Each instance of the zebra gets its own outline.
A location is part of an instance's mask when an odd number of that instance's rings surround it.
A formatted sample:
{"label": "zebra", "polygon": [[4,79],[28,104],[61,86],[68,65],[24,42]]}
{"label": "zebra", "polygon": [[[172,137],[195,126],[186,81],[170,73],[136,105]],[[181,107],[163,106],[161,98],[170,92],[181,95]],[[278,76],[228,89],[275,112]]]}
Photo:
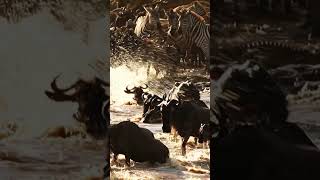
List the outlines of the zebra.
{"label": "zebra", "polygon": [[134,32],[138,37],[145,36],[149,37],[150,36],[156,31],[162,31],[161,28],[160,19],[159,6],[154,7],[156,8],[148,7],[142,7],[145,9],[146,13],[146,15],[145,16],[141,16],[136,20],[136,24]]}
{"label": "zebra", "polygon": [[[169,25],[169,29],[167,32],[167,34],[170,40],[173,41],[174,44],[182,54],[184,54],[183,62],[185,63],[185,59],[186,60],[190,58],[193,62],[195,65],[199,54],[199,58],[198,65],[200,65],[200,62],[204,59],[201,51],[198,47],[193,44],[192,45],[191,49],[189,48],[186,46],[189,44],[187,44],[185,39],[181,32],[178,32],[179,24],[178,17],[179,19],[178,13],[174,12],[176,10],[170,10],[169,12],[165,11]],[[191,50],[189,51],[188,51],[189,49]]]}
{"label": "zebra", "polygon": [[180,31],[181,32],[186,43],[185,43],[188,48],[191,48],[193,44],[200,48],[207,60],[207,62],[210,58],[209,46],[210,38],[209,24],[206,24],[203,17],[202,17],[193,11],[187,10],[189,11],[182,11],[179,15],[178,13],[179,17],[178,19],[179,23],[178,32]]}

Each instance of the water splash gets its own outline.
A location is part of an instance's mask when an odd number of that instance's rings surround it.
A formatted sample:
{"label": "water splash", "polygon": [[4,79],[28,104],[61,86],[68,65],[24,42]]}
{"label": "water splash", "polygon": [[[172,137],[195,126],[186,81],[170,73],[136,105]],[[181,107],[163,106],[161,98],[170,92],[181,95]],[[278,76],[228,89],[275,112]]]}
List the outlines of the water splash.
{"label": "water splash", "polygon": [[[125,65],[110,69],[110,83],[111,81],[110,91],[111,97],[110,95],[111,101],[112,103],[120,105],[131,100],[132,100],[133,95],[131,94],[126,94],[124,91],[127,85],[129,85],[129,88],[135,86],[141,85],[149,79],[152,79],[155,72],[152,68],[150,72],[151,77],[147,75],[147,70],[148,70],[146,65],[136,64],[134,68],[129,68]],[[131,70],[134,69],[136,70]]]}

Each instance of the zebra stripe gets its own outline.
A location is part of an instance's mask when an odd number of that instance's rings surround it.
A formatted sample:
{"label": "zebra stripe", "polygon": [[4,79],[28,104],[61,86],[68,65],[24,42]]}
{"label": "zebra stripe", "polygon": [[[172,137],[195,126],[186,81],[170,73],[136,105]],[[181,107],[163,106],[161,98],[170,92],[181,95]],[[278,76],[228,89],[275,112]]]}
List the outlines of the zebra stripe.
{"label": "zebra stripe", "polygon": [[160,29],[161,29],[160,19],[158,10],[157,6],[155,9],[146,7],[145,6],[146,14],[145,16],[141,16],[137,19],[135,28],[134,33],[139,37],[144,36],[148,36],[155,35],[155,29],[156,31]]}
{"label": "zebra stripe", "polygon": [[203,17],[199,16],[199,15],[192,11],[188,11],[182,13],[179,18],[179,30],[181,30],[183,36],[186,42],[187,46],[187,47],[191,48],[192,47],[190,46],[194,44],[201,49],[207,59],[211,58],[210,57],[209,50],[209,42],[210,38],[209,25],[205,23]]}

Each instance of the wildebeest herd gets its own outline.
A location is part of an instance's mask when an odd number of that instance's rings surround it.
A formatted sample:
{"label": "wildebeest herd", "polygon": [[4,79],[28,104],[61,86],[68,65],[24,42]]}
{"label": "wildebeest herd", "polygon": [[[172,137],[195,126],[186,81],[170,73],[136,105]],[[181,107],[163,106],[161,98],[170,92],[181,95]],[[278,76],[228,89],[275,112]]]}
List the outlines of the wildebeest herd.
{"label": "wildebeest herd", "polygon": [[[169,150],[165,145],[155,138],[153,134],[150,130],[140,127],[134,123],[129,121],[124,121],[118,124],[110,125],[109,108],[109,96],[106,95],[105,87],[110,85],[97,77],[91,81],[87,81],[80,79],[77,82],[66,88],[58,88],[56,80],[61,75],[57,75],[53,80],[51,84],[51,88],[53,92],[45,90],[45,94],[51,99],[55,101],[69,101],[78,103],[78,112],[73,115],[74,119],[85,124],[87,133],[96,139],[107,139],[110,149],[114,154],[114,160],[116,160],[118,154],[124,154],[126,158],[126,164],[130,165],[130,159],[139,162],[157,162],[164,163],[169,157]],[[200,143],[207,142],[210,137],[206,134],[210,134],[209,129],[209,113],[209,109],[204,102],[200,100],[200,94],[198,89],[189,81],[183,82],[176,82],[172,89],[161,97],[142,91],[149,86],[143,86],[135,87],[130,89],[126,88],[124,92],[134,94],[134,100],[138,102],[143,102],[143,115],[145,123],[163,123],[163,132],[170,133],[173,127],[183,139],[182,147],[182,154],[185,155],[186,151],[186,144],[190,136],[198,137]],[[73,93],[66,93],[74,89]],[[148,145],[148,149],[143,148]]]}
{"label": "wildebeest herd", "polygon": [[[162,98],[155,94],[151,94],[147,92],[143,92],[141,95],[142,87],[133,87],[136,91],[134,98],[137,102],[143,102],[143,112],[142,119],[144,123],[163,123],[162,129],[164,133],[170,133],[172,128],[183,138],[182,144],[181,146],[182,150],[182,154],[185,155],[186,151],[186,144],[190,136],[197,138],[201,137],[201,143],[209,140],[208,136],[204,135],[210,133],[206,131],[211,129],[205,127],[209,127],[209,121],[210,111],[206,104],[200,99],[200,93],[196,86],[190,81],[185,81],[183,82],[176,82],[171,90],[163,94]],[[137,94],[141,94],[140,97],[141,98],[137,99]],[[124,91],[128,93],[127,89]],[[139,91],[136,89],[140,89]]]}

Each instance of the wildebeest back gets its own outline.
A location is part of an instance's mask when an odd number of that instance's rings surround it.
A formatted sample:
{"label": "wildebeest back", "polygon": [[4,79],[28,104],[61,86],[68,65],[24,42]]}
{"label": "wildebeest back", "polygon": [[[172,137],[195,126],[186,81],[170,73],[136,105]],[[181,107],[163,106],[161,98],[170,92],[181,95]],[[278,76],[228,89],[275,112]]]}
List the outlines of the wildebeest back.
{"label": "wildebeest back", "polygon": [[164,145],[159,141],[155,139],[152,132],[145,128],[141,128],[133,122],[128,121],[124,121],[110,127],[110,142],[111,150],[116,154],[123,154],[133,160],[137,162],[142,162],[146,161],[153,162],[163,162],[163,159],[167,159],[167,153],[168,149],[163,147]]}

